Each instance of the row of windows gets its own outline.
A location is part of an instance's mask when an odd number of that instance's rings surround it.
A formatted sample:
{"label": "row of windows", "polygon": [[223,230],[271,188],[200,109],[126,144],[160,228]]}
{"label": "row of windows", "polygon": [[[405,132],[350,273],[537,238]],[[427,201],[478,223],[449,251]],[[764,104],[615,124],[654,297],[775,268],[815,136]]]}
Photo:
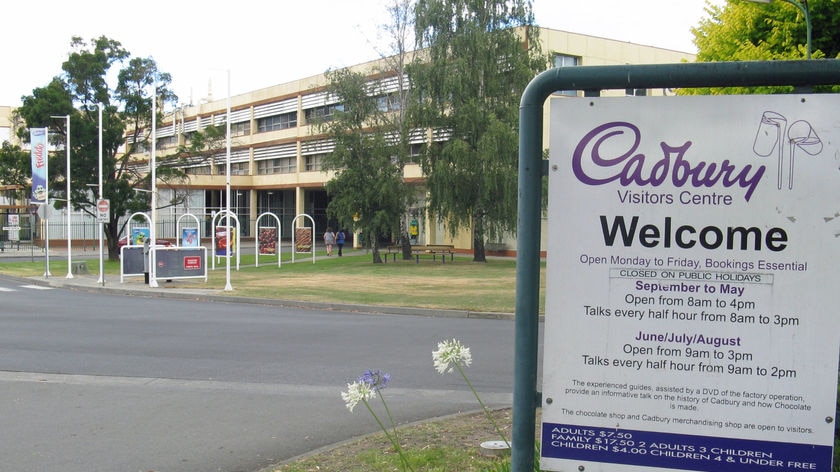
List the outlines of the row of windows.
{"label": "row of windows", "polygon": [[[267,159],[257,161],[257,171],[258,175],[293,173],[297,170],[296,157],[285,157],[283,158]],[[326,153],[321,153],[303,156],[304,171],[309,172],[323,171],[323,164],[328,154]],[[250,175],[250,166],[248,162],[238,162],[236,163],[231,163],[231,175]],[[210,165],[185,168],[185,173],[193,175],[209,175],[211,172]],[[411,144],[408,162],[413,163],[418,162],[418,158],[422,150],[422,144]],[[224,173],[223,168],[219,172]]]}
{"label": "row of windows", "polygon": [[[293,128],[298,126],[298,113],[294,111],[256,119],[257,133],[268,132]],[[304,118],[308,124],[317,121],[330,121],[336,113],[345,110],[345,106],[341,104],[331,104],[304,109]],[[386,112],[398,111],[402,106],[399,93],[394,92],[375,97],[379,111]],[[565,67],[572,67],[581,65],[581,57],[563,54],[555,54],[553,62],[554,68]],[[231,136],[251,135],[251,122],[247,120],[231,124]],[[173,146],[177,144],[177,137],[171,136],[158,140],[159,146]],[[644,89],[627,89],[626,96],[643,96],[647,94]],[[554,92],[561,95],[577,96],[578,90],[566,90]],[[188,143],[194,132],[183,134]]]}
{"label": "row of windows", "polygon": [[[554,68],[567,67],[572,67],[581,65],[581,58],[577,56],[573,56],[561,54],[555,54],[554,59]],[[625,96],[647,96],[647,89],[635,89],[629,88],[625,90]],[[570,96],[577,96],[577,90],[565,90],[555,92],[556,94]]]}
{"label": "row of windows", "polygon": [[[259,133],[293,128],[298,126],[298,116],[297,112],[289,112],[281,114],[265,117],[257,120],[257,132]],[[342,104],[329,104],[304,110],[304,117],[307,123],[311,123],[315,121],[331,121],[337,112],[345,111],[345,106]],[[376,97],[377,106],[380,111],[387,112],[398,111],[401,107],[400,99],[398,94],[393,93]],[[241,134],[248,134],[250,131],[250,125],[248,131]]]}
{"label": "row of windows", "polygon": [[295,173],[297,170],[297,160],[293,157],[286,157],[282,158],[277,158],[257,161],[257,174],[260,175],[274,174]]}
{"label": "row of windows", "polygon": [[305,120],[310,123],[317,121],[330,121],[335,115],[338,112],[344,111],[344,104],[330,104],[332,105],[327,105],[311,108],[304,110]]}
{"label": "row of windows", "polygon": [[[250,165],[246,162],[241,162],[237,163],[231,163],[231,175],[250,175]],[[185,168],[184,172],[189,175],[211,175],[211,167],[208,163],[208,165],[189,167]],[[224,173],[224,166],[220,166],[220,173]]]}
{"label": "row of windows", "polygon": [[[256,120],[257,132],[260,133],[288,129],[293,128],[298,126],[298,116],[297,112],[290,112],[261,118]],[[336,112],[344,109],[343,105],[337,104],[333,104],[307,109],[303,111],[307,122],[320,121],[328,121],[332,119]],[[231,123],[230,128],[232,137],[251,135],[251,120],[246,120],[241,122]],[[169,136],[158,139],[158,146],[174,146],[178,144],[177,136]],[[190,141],[195,131],[182,133],[186,142]],[[383,106],[390,107],[389,109],[393,109],[393,104],[386,102]],[[139,149],[138,152],[144,152],[146,149]]]}
{"label": "row of windows", "polygon": [[288,113],[261,118],[257,120],[257,132],[264,132],[280,130],[292,128],[297,126],[297,113],[295,112]]}

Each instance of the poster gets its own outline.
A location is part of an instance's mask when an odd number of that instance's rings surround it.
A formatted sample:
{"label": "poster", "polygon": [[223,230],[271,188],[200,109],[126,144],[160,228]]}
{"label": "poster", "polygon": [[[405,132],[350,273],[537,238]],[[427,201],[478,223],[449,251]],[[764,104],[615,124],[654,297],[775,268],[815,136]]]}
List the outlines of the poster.
{"label": "poster", "polygon": [[312,246],[312,228],[306,227],[300,228],[295,228],[295,251],[298,253],[314,253],[314,250]]}
{"label": "poster", "polygon": [[199,247],[200,243],[200,239],[198,233],[198,228],[182,228],[181,247]]}
{"label": "poster", "polygon": [[259,247],[259,254],[264,255],[272,255],[277,253],[277,243],[278,239],[277,234],[277,229],[273,227],[260,227],[258,239]]}
{"label": "poster", "polygon": [[236,227],[226,226],[217,226],[215,229],[215,240],[216,238],[215,246],[216,256],[223,257],[231,256],[236,253]]}
{"label": "poster", "polygon": [[9,241],[20,241],[20,219],[18,214],[13,214],[9,213],[11,214],[7,214],[7,222],[8,226],[7,235]]}
{"label": "poster", "polygon": [[150,238],[150,228],[146,227],[137,227],[131,229],[131,238],[129,242],[130,245],[143,245],[146,240]]}
{"label": "poster", "polygon": [[545,340],[543,363],[541,466],[544,470],[629,471],[656,470],[739,471],[830,471],[833,442],[840,326],[832,294],[837,290],[840,247],[840,129],[836,114],[840,101],[833,95],[780,95],[776,96],[738,96],[558,99],[552,101]]}

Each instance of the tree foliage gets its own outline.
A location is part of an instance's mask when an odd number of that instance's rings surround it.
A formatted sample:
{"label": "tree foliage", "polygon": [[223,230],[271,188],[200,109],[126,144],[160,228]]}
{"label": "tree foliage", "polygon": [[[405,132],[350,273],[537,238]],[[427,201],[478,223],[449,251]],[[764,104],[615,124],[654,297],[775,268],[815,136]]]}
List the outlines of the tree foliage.
{"label": "tree foliage", "polygon": [[433,128],[438,138],[425,151],[422,162],[430,195],[428,205],[436,216],[445,223],[453,235],[461,229],[472,228],[474,261],[485,262],[484,244],[487,238],[495,239],[514,231],[516,222],[518,137],[518,105],[523,91],[532,78],[546,67],[547,62],[541,53],[530,2],[521,0],[476,2],[464,0],[417,0],[415,33],[418,48],[423,50],[409,67],[409,75],[416,99],[411,114],[413,124]]}
{"label": "tree foliage", "polygon": [[[25,171],[30,167],[30,154],[19,147],[4,141],[0,147],[0,185],[9,186],[10,188],[4,191],[9,192],[16,198],[24,198],[24,190],[29,183],[30,177],[30,173]],[[10,187],[18,187],[20,190],[14,191]]]}
{"label": "tree foliage", "polygon": [[[407,82],[406,69],[410,34],[413,26],[413,0],[392,0],[386,5],[390,21],[379,28],[386,37],[387,50],[377,50],[383,60],[381,68],[369,71],[368,78],[345,69],[327,72],[330,93],[338,99],[343,107],[331,122],[322,122],[318,127],[335,141],[337,150],[325,160],[325,170],[333,170],[336,175],[325,185],[332,198],[327,212],[344,227],[352,227],[362,233],[373,249],[373,262],[381,262],[378,246],[380,241],[396,235],[403,248],[403,258],[411,258],[411,253],[406,216],[413,201],[411,186],[404,181],[404,167],[409,162],[411,128],[406,109],[411,90]],[[377,83],[392,84],[384,88]]]}
{"label": "tree foliage", "polygon": [[[777,0],[766,4],[737,0],[721,5],[706,4],[706,15],[692,31],[695,44],[698,48],[697,62],[806,59],[807,55],[807,25],[803,13],[795,6],[785,1]],[[840,25],[840,11],[837,0],[811,0],[806,2],[812,26],[812,59],[835,58],[840,54],[840,39],[834,33]],[[793,87],[769,87],[737,88],[728,88],[687,90],[682,93],[706,94],[773,93],[788,93],[793,91]]]}
{"label": "tree foliage", "polygon": [[[132,58],[119,42],[103,36],[87,42],[75,36],[71,42],[71,51],[62,66],[62,74],[52,79],[45,87],[35,88],[31,95],[24,97],[18,112],[26,126],[21,129],[21,139],[28,140],[27,128],[49,127],[53,143],[62,146],[67,142],[65,121],[50,117],[70,115],[71,193],[69,200],[74,210],[93,214],[98,196],[99,149],[101,143],[103,197],[110,200],[111,218],[105,227],[110,259],[117,259],[117,242],[127,223],[124,217],[131,213],[149,210],[150,195],[134,190],[151,188],[147,162],[132,162],[130,156],[140,154],[151,148],[150,137],[152,113],[152,100],[157,100],[158,120],[162,117],[163,105],[176,102],[176,97],[167,89],[171,79],[169,74],[159,71],[155,62],[148,58]],[[57,200],[56,207],[63,207],[66,201],[66,160],[63,153],[50,156],[50,194]],[[178,157],[164,157],[158,161],[156,168],[158,178],[163,182],[185,178],[177,166]],[[109,88],[108,79],[114,66],[121,66],[114,89]],[[102,114],[102,143],[99,139],[99,106]],[[126,141],[126,129],[132,132]]]}
{"label": "tree foliage", "polygon": [[[381,27],[387,38],[389,48],[386,53],[380,53],[384,69],[379,71],[383,77],[393,77],[396,83],[395,90],[376,97],[384,106],[379,107],[386,112],[379,115],[383,125],[379,128],[387,133],[394,145],[393,164],[397,166],[402,175],[406,164],[410,163],[411,141],[413,128],[409,119],[407,107],[411,100],[412,90],[408,82],[407,69],[409,58],[409,49],[413,43],[414,11],[414,0],[391,0],[387,7],[390,22]],[[414,202],[407,187],[407,195],[404,203],[405,207],[399,221],[400,225],[398,235],[399,243],[402,247],[402,255],[404,260],[412,259],[411,242],[408,230],[409,221],[406,217],[413,218],[409,213]]]}
{"label": "tree foliage", "polygon": [[410,191],[403,180],[402,165],[398,164],[399,140],[394,139],[392,123],[384,118],[387,112],[380,109],[374,84],[369,83],[364,75],[344,69],[327,72],[328,90],[341,104],[331,118],[318,124],[318,128],[334,143],[334,151],[326,156],[323,164],[324,170],[333,171],[335,175],[326,183],[326,190],[332,197],[328,207],[329,214],[337,219],[342,226],[351,227],[361,232],[368,240],[373,251],[373,262],[382,262],[378,247],[381,238],[398,232]]}

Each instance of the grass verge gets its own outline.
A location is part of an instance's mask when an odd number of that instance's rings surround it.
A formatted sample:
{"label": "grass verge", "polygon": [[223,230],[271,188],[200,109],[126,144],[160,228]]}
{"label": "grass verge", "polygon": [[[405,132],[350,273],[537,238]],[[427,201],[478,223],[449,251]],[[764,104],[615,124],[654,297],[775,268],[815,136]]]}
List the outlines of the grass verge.
{"label": "grass verge", "polygon": [[[515,312],[515,260],[508,258],[491,259],[484,263],[473,263],[470,255],[456,255],[453,261],[442,262],[421,256],[420,262],[399,260],[380,264],[372,264],[372,255],[363,251],[356,251],[342,257],[320,258],[313,264],[311,256],[298,255],[292,264],[290,254],[284,254],[279,267],[276,256],[260,256],[258,268],[254,254],[241,254],[240,259],[240,270],[235,270],[235,260],[232,260],[231,281],[232,291],[223,291],[226,284],[226,262],[223,258],[215,261],[215,270],[208,270],[208,282],[198,279],[177,280],[171,284],[161,284],[162,287],[219,290],[219,295],[254,298],[282,299],[334,303],[511,313]],[[42,257],[34,262],[5,262],[0,259],[0,272],[23,277],[43,276],[45,265]],[[53,257],[50,264],[50,272],[55,276],[63,276],[67,271],[67,260]],[[106,280],[118,280],[120,272],[118,261],[106,261],[105,266]],[[95,254],[75,255],[73,261],[87,260],[90,270],[98,273],[98,261]],[[545,283],[543,264],[541,283],[541,294]],[[207,260],[208,267],[212,267],[214,261]]]}
{"label": "grass verge", "polygon": [[[420,423],[398,428],[400,443],[413,469],[417,472],[449,472],[454,471],[473,472],[510,470],[505,468],[510,459],[508,452],[498,455],[484,455],[480,449],[481,442],[501,440],[483,412],[454,416],[434,421]],[[264,470],[263,472],[324,472],[328,471],[365,472],[389,472],[402,469],[398,455],[382,433],[377,433],[324,450],[319,451]],[[511,409],[503,409],[492,412],[497,424],[511,425]],[[505,431],[509,440],[510,431]]]}

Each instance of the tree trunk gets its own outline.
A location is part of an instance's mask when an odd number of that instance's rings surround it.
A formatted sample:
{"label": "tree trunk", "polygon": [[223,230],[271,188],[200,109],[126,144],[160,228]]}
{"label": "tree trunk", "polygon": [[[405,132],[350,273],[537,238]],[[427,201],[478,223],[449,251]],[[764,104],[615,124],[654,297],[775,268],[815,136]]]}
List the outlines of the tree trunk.
{"label": "tree trunk", "polygon": [[375,264],[379,263],[383,263],[382,257],[379,251],[379,237],[375,232],[371,232],[370,237],[370,246],[372,250],[373,260],[372,262]]}
{"label": "tree trunk", "polygon": [[118,261],[120,253],[118,246],[119,235],[115,232],[118,225],[116,221],[112,219],[113,221],[104,225],[103,233],[104,243],[108,253],[108,259],[111,261]]}
{"label": "tree trunk", "polygon": [[412,255],[410,237],[408,233],[404,227],[404,223],[401,223],[400,234],[400,244],[402,248],[402,254],[403,260],[412,260]]}
{"label": "tree trunk", "polygon": [[476,218],[473,230],[473,245],[474,255],[473,262],[486,262],[486,256],[484,236],[483,225],[483,220]]}

